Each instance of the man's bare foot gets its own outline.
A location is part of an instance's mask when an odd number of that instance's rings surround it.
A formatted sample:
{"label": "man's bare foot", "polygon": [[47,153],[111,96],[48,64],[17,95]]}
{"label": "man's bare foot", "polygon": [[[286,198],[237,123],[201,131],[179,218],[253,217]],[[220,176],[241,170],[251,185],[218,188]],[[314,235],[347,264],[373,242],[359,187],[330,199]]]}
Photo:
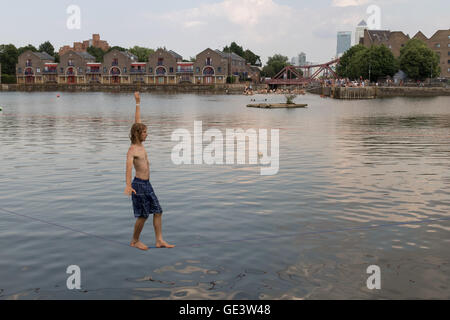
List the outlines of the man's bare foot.
{"label": "man's bare foot", "polygon": [[164,241],[157,241],[156,246],[158,248],[174,248],[175,246],[176,245],[171,245],[169,244]]}
{"label": "man's bare foot", "polygon": [[130,244],[132,248],[133,247],[144,251],[147,251],[149,249],[146,245],[139,241],[137,242],[133,242]]}

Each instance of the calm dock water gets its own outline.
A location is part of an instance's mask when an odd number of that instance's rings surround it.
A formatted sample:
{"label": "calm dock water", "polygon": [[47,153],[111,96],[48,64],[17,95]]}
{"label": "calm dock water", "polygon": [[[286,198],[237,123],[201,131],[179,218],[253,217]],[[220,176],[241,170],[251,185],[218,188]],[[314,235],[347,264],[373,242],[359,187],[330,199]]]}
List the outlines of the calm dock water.
{"label": "calm dock water", "polygon": [[[146,144],[151,162],[151,180],[165,212],[163,222],[165,239],[180,246],[175,249],[141,252],[128,247],[134,221],[130,200],[123,193],[125,182],[125,157],[129,144],[128,133],[134,117],[133,96],[126,94],[87,93],[63,93],[58,100],[55,93],[26,93],[4,92],[0,94],[0,161],[0,299],[307,299],[450,298],[450,286],[450,98],[401,98],[355,101],[324,99],[314,95],[301,96],[295,102],[309,104],[308,109],[266,110],[246,108],[251,97],[206,95],[142,95],[143,121],[149,125],[149,139]],[[183,128],[193,132],[194,121],[202,121],[204,130],[216,128],[224,132],[227,128],[280,129],[280,170],[276,176],[261,176],[258,165],[174,165],[171,160],[172,148],[177,144],[170,139],[175,129]],[[68,291],[66,268],[78,264],[82,273],[82,291]],[[382,276],[382,289],[373,291],[366,288],[367,266],[379,265]],[[143,242],[154,246],[153,230],[150,220],[143,231]],[[257,102],[283,102],[284,96],[253,96]]]}

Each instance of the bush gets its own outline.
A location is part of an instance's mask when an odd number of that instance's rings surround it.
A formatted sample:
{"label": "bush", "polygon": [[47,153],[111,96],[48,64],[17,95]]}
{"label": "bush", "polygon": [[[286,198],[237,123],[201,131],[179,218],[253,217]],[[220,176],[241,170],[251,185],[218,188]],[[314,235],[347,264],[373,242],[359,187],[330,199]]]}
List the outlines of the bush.
{"label": "bush", "polygon": [[294,100],[296,97],[296,95],[285,95],[286,100],[286,104],[294,104]]}
{"label": "bush", "polygon": [[4,84],[15,84],[16,82],[16,76],[12,75],[4,74],[2,74],[1,79],[1,83]]}
{"label": "bush", "polygon": [[228,76],[226,82],[229,84],[234,84],[236,81],[236,77],[232,76]]}

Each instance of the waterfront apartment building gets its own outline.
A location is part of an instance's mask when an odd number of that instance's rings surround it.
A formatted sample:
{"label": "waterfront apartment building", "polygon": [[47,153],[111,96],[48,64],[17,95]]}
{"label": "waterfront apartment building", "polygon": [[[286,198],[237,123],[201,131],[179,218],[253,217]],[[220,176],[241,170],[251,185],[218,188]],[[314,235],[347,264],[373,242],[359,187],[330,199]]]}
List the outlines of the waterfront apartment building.
{"label": "waterfront apartment building", "polygon": [[230,52],[223,52],[219,50],[215,51],[220,54],[227,62],[227,67],[230,74],[226,75],[229,76],[231,75],[237,78],[238,83],[240,81],[245,81],[248,77],[250,71],[248,66],[246,60],[233,52],[229,53]]}
{"label": "waterfront apartment building", "polygon": [[177,77],[178,63],[182,61],[182,56],[171,50],[167,50],[164,48],[158,48],[154,53],[149,56],[148,65],[148,78],[147,83],[152,84],[157,84],[161,85],[168,84],[177,84],[178,82]]}
{"label": "waterfront apartment building", "polygon": [[58,79],[57,83],[64,84],[79,84],[92,83],[93,80],[99,81],[99,74],[96,78],[91,72],[91,64],[95,63],[95,57],[86,52],[76,52],[71,50],[60,56],[60,62],[57,67],[58,74],[57,75]]}
{"label": "waterfront apartment building", "polygon": [[337,49],[336,56],[339,57],[343,55],[351,46],[351,31],[339,31],[337,35]]}
{"label": "waterfront apartment building", "polygon": [[102,84],[131,84],[131,74],[132,64],[139,62],[136,56],[127,51],[122,51],[115,49],[104,55],[102,66]]}
{"label": "waterfront apartment building", "polygon": [[383,44],[390,49],[395,57],[399,57],[401,48],[405,45],[408,40],[410,39],[409,36],[400,31],[394,31],[392,32],[388,30],[369,30],[365,29],[364,32],[364,37],[361,43],[365,46],[369,48],[373,45],[381,45]]}
{"label": "waterfront apartment building", "polygon": [[235,75],[238,80],[250,80],[255,83],[260,83],[260,68],[250,65],[242,58],[234,54],[224,53],[218,50],[206,49],[198,54],[195,61],[189,62],[183,61],[182,56],[173,51],[160,48],[150,55],[148,61],[139,62],[136,56],[127,51],[122,51],[115,49],[105,54],[102,62],[96,62],[95,57],[86,52],[78,52],[70,50],[60,56],[60,62],[56,63],[54,58],[46,53],[27,51],[20,55],[16,70],[18,84],[41,84],[52,83],[72,85],[77,84],[133,84],[164,85],[197,84],[209,85],[214,84],[225,84],[229,75]]}
{"label": "waterfront apartment building", "polygon": [[224,54],[218,50],[213,50],[209,48],[196,55],[196,60],[193,65],[194,77],[194,84],[225,84],[228,73],[228,59],[224,57]]}
{"label": "waterfront apartment building", "polygon": [[[434,33],[432,37],[428,38],[420,31],[412,38],[414,39],[420,39],[432,50],[438,54],[440,58],[441,77],[450,78],[450,29],[448,30],[439,30]],[[365,30],[364,37],[360,42],[367,47],[384,44],[390,49],[395,57],[399,57],[401,48],[405,46],[406,42],[411,38],[400,31],[396,31],[392,32],[387,30]]]}
{"label": "waterfront apartment building", "polygon": [[441,77],[450,78],[450,30],[439,30],[434,33],[429,39],[420,31],[412,38],[419,39],[426,43],[428,47],[437,53],[440,59]]}
{"label": "waterfront apartment building", "polygon": [[57,66],[58,68],[58,63],[55,63],[55,59],[51,56],[45,52],[34,52],[30,50],[27,50],[19,56],[17,65],[16,66],[16,75],[18,84],[42,84],[49,80],[57,82],[56,78],[58,73]]}

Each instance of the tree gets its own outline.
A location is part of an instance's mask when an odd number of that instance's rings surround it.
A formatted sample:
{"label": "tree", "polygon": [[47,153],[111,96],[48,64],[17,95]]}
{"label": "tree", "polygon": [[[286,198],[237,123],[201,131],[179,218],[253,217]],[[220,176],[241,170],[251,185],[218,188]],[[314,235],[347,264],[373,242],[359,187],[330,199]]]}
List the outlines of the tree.
{"label": "tree", "polygon": [[337,67],[337,72],[338,76],[354,80],[362,77],[371,81],[377,81],[378,78],[389,76],[393,76],[398,70],[398,63],[390,50],[384,45],[374,45],[369,48],[362,45],[356,45],[349,49],[341,58]]}
{"label": "tree", "polygon": [[252,52],[252,51],[248,49],[246,50],[245,50],[243,58],[249,63],[252,65],[254,65],[261,64],[260,60],[260,56],[257,55]]}
{"label": "tree", "polygon": [[232,52],[245,59],[247,63],[249,63],[252,65],[256,65],[258,61],[260,64],[260,56],[257,55],[251,51],[252,50],[247,49],[244,51],[243,47],[238,45],[236,42],[231,42],[230,46],[226,46],[223,48],[223,52],[230,53]]}
{"label": "tree", "polygon": [[113,50],[118,50],[123,52],[128,50],[124,48],[119,46],[114,46],[110,48],[107,52],[109,52]]}
{"label": "tree", "polygon": [[285,67],[288,65],[289,58],[280,54],[276,54],[273,56],[268,58],[268,61],[266,65],[263,69],[261,75],[267,77],[273,77],[277,74]]}
{"label": "tree", "polygon": [[355,55],[362,51],[366,52],[368,49],[363,45],[359,44],[352,47],[344,53],[339,62],[336,69],[338,76],[342,78],[348,78],[352,79],[359,78],[360,74],[358,69],[357,71],[354,64],[354,59]]}
{"label": "tree", "polygon": [[96,47],[91,46],[87,48],[87,52],[96,58],[96,62],[103,62],[103,58],[106,52],[101,49]]}
{"label": "tree", "polygon": [[397,63],[391,51],[384,45],[374,45],[367,50],[361,50],[353,57],[352,62],[354,64],[353,68],[350,68],[352,72],[356,72],[357,77],[351,77],[357,79],[358,75],[373,82],[375,82],[380,78],[388,76],[393,76],[398,70]]}
{"label": "tree", "polygon": [[153,49],[143,47],[135,46],[134,47],[129,49],[129,53],[130,52],[136,56],[138,57],[138,61],[141,62],[147,62],[149,58],[150,55],[155,52]]}
{"label": "tree", "polygon": [[242,47],[237,44],[235,43],[237,42],[232,42],[229,47],[227,46],[225,47],[223,51],[226,52],[232,52],[240,56],[240,57],[244,57],[244,51]]}
{"label": "tree", "polygon": [[39,50],[37,48],[30,44],[26,45],[28,46],[20,47],[18,50],[19,56],[26,51],[31,50],[29,51],[36,52]]}
{"label": "tree", "polygon": [[39,52],[45,52],[49,54],[50,56],[55,57],[55,50],[52,44],[48,41],[47,41],[43,43],[39,46]]}
{"label": "tree", "polygon": [[0,62],[2,65],[2,72],[3,74],[14,75],[16,74],[16,65],[18,62],[18,57],[19,55],[18,50],[13,44],[10,44],[6,45],[0,45]]}
{"label": "tree", "polygon": [[400,69],[404,71],[408,76],[410,78],[417,80],[422,80],[431,76],[431,78],[438,76],[440,73],[440,69],[439,64],[440,60],[438,54],[428,48],[424,42],[418,39],[410,39],[400,51],[399,64]]}

